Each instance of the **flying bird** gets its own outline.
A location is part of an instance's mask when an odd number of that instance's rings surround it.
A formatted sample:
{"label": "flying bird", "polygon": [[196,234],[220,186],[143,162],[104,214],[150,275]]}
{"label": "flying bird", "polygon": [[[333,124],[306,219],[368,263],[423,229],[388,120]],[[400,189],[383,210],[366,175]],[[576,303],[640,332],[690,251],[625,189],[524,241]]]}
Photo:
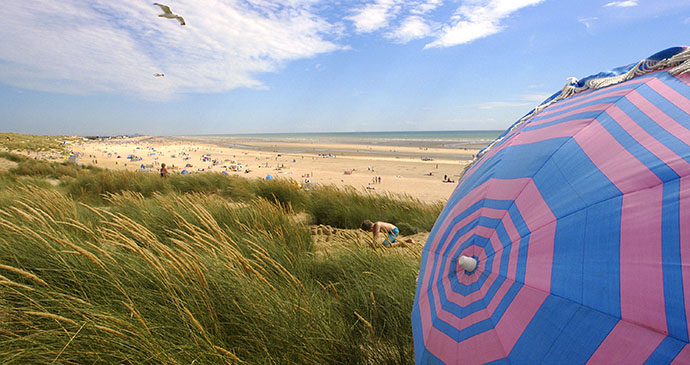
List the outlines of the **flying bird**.
{"label": "flying bird", "polygon": [[176,14],[172,13],[171,8],[166,5],[165,5],[158,3],[154,3],[153,5],[159,6],[164,13],[157,16],[162,17],[170,19],[177,19],[183,27],[186,24],[183,18],[180,16]]}
{"label": "flying bird", "polygon": [[157,77],[161,77],[166,76],[162,73],[155,73],[154,76]]}

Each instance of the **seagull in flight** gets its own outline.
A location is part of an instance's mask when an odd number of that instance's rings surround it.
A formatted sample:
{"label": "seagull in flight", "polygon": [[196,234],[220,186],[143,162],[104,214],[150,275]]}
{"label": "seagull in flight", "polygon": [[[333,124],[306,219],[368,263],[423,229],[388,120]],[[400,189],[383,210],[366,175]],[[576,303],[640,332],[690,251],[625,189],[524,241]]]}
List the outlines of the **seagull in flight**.
{"label": "seagull in flight", "polygon": [[182,26],[186,25],[184,19],[180,16],[176,14],[172,13],[171,8],[166,5],[165,5],[158,3],[154,3],[153,5],[159,6],[163,12],[163,14],[159,14],[158,16],[170,19],[175,19],[179,21]]}
{"label": "seagull in flight", "polygon": [[166,76],[162,73],[156,73],[155,72],[154,77],[161,77]]}

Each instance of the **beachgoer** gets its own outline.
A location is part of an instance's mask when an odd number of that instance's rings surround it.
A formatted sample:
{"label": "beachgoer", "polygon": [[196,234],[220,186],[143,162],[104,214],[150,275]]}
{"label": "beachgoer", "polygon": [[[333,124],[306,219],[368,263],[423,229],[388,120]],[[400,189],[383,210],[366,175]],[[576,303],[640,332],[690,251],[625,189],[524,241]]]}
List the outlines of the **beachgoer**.
{"label": "beachgoer", "polygon": [[414,239],[408,238],[398,240],[399,233],[399,229],[394,225],[390,223],[386,222],[378,221],[374,223],[369,220],[364,220],[361,225],[361,229],[365,231],[373,233],[373,239],[376,243],[379,233],[388,234],[384,238],[383,242],[384,246],[396,246],[398,245],[405,246],[403,242],[410,243],[414,243]]}
{"label": "beachgoer", "polygon": [[166,164],[164,163],[161,164],[160,173],[161,177],[167,177],[168,172],[166,168]]}

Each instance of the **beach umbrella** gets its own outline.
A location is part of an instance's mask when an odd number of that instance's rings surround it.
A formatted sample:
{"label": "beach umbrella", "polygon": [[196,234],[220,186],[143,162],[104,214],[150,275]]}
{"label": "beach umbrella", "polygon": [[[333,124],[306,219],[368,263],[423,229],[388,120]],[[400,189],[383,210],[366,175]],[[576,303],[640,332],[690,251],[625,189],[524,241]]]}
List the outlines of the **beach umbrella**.
{"label": "beach umbrella", "polygon": [[635,64],[571,82],[517,122],[483,152],[465,172],[432,229],[423,250],[412,316],[416,363],[484,363],[496,361],[521,364],[544,363],[690,363],[690,293],[690,73],[690,48],[678,47],[662,51]]}

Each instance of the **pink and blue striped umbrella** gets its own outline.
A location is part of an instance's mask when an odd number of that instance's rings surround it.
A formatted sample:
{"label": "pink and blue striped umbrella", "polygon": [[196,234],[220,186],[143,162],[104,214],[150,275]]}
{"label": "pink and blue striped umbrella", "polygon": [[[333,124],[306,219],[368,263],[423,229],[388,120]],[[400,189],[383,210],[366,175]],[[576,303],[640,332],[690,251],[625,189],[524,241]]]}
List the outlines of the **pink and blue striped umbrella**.
{"label": "pink and blue striped umbrella", "polygon": [[423,250],[412,318],[416,363],[424,363],[607,363],[690,363],[690,73],[690,49],[676,46],[635,64],[572,82],[516,123],[484,152],[465,173],[434,226]]}

